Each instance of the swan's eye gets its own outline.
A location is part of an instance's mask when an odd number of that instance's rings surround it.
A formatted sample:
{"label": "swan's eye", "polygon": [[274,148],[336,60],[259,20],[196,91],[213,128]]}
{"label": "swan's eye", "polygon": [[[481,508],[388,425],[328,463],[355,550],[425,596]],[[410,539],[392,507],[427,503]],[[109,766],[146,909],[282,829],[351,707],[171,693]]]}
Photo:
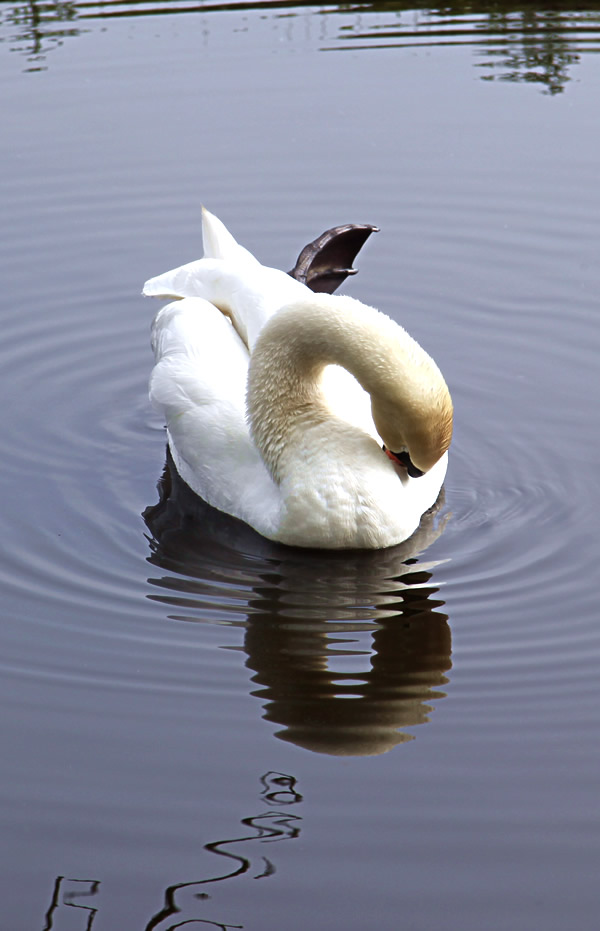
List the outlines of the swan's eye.
{"label": "swan's eye", "polygon": [[384,445],[383,448],[389,458],[398,462],[406,468],[409,475],[414,478],[423,476],[424,472],[419,469],[413,464],[409,454],[406,450],[396,453],[389,450]]}

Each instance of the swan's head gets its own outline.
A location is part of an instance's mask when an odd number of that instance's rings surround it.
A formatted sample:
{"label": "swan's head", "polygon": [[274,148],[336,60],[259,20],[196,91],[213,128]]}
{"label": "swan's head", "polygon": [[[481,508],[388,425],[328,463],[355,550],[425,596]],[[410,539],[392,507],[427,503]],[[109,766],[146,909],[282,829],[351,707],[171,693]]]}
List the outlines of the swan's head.
{"label": "swan's head", "polygon": [[453,416],[453,407],[449,391],[439,369],[430,357],[421,350],[422,355],[416,362],[411,373],[410,386],[404,381],[392,392],[387,391],[385,395],[372,394],[372,414],[375,425],[389,456],[406,467],[410,476],[418,477],[431,469],[449,448],[452,436]]}

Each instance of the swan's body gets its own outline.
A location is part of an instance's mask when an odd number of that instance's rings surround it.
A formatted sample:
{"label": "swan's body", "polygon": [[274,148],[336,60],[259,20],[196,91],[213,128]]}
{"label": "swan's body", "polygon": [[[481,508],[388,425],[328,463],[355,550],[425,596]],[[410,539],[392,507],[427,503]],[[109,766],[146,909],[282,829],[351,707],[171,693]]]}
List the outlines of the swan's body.
{"label": "swan's body", "polygon": [[[151,399],[166,419],[169,444],[178,473],[193,491],[215,507],[245,521],[265,537],[291,545],[331,548],[380,548],[404,541],[418,527],[421,515],[436,502],[445,474],[453,411],[447,387],[435,363],[405,331],[383,314],[351,298],[315,293],[283,272],[265,267],[237,243],[217,218],[203,211],[204,258],[146,282],[144,294],[179,298],[161,309],[153,322],[152,338],[156,361],[150,384]],[[426,474],[413,478],[381,448],[382,439],[387,449],[410,455],[410,465]]]}

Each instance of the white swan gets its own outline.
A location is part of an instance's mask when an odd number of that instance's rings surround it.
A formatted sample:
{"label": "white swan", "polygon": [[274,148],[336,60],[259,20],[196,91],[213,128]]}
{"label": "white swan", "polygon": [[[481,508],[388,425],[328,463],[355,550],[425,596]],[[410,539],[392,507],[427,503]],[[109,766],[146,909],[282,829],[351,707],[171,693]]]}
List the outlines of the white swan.
{"label": "white swan", "polygon": [[169,445],[177,471],[190,488],[213,506],[246,522],[265,537],[290,545],[323,548],[382,548],[405,541],[417,528],[422,514],[436,502],[445,475],[452,428],[452,403],[444,379],[431,357],[392,319],[350,297],[317,294],[282,271],[262,266],[247,250],[240,246],[217,218],[203,210],[204,258],[147,281],[143,294],[177,299],[157,312],[151,333],[156,362],[150,381],[150,398],[166,420]]}

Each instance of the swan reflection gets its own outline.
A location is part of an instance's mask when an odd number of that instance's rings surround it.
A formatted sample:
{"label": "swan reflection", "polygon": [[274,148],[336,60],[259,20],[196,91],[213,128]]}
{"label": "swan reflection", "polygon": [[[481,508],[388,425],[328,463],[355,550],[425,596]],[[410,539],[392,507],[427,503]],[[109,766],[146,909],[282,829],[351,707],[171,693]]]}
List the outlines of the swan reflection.
{"label": "swan reflection", "polygon": [[419,556],[442,532],[447,518],[438,511],[428,513],[411,539],[397,547],[379,551],[316,551],[291,548],[269,542],[240,522],[214,510],[190,492],[168,460],[159,486],[160,500],[143,513],[151,534],[149,562],[162,572],[148,580],[155,591],[147,597],[177,609],[168,616],[181,621],[218,623],[239,626],[244,630],[243,647],[254,687],[251,694],[263,702],[264,718],[277,726],[275,736],[310,750],[335,755],[378,755],[414,737],[407,729],[428,722],[432,701],[445,697],[446,672],[451,668],[451,632],[431,575],[436,563],[421,561]]}

